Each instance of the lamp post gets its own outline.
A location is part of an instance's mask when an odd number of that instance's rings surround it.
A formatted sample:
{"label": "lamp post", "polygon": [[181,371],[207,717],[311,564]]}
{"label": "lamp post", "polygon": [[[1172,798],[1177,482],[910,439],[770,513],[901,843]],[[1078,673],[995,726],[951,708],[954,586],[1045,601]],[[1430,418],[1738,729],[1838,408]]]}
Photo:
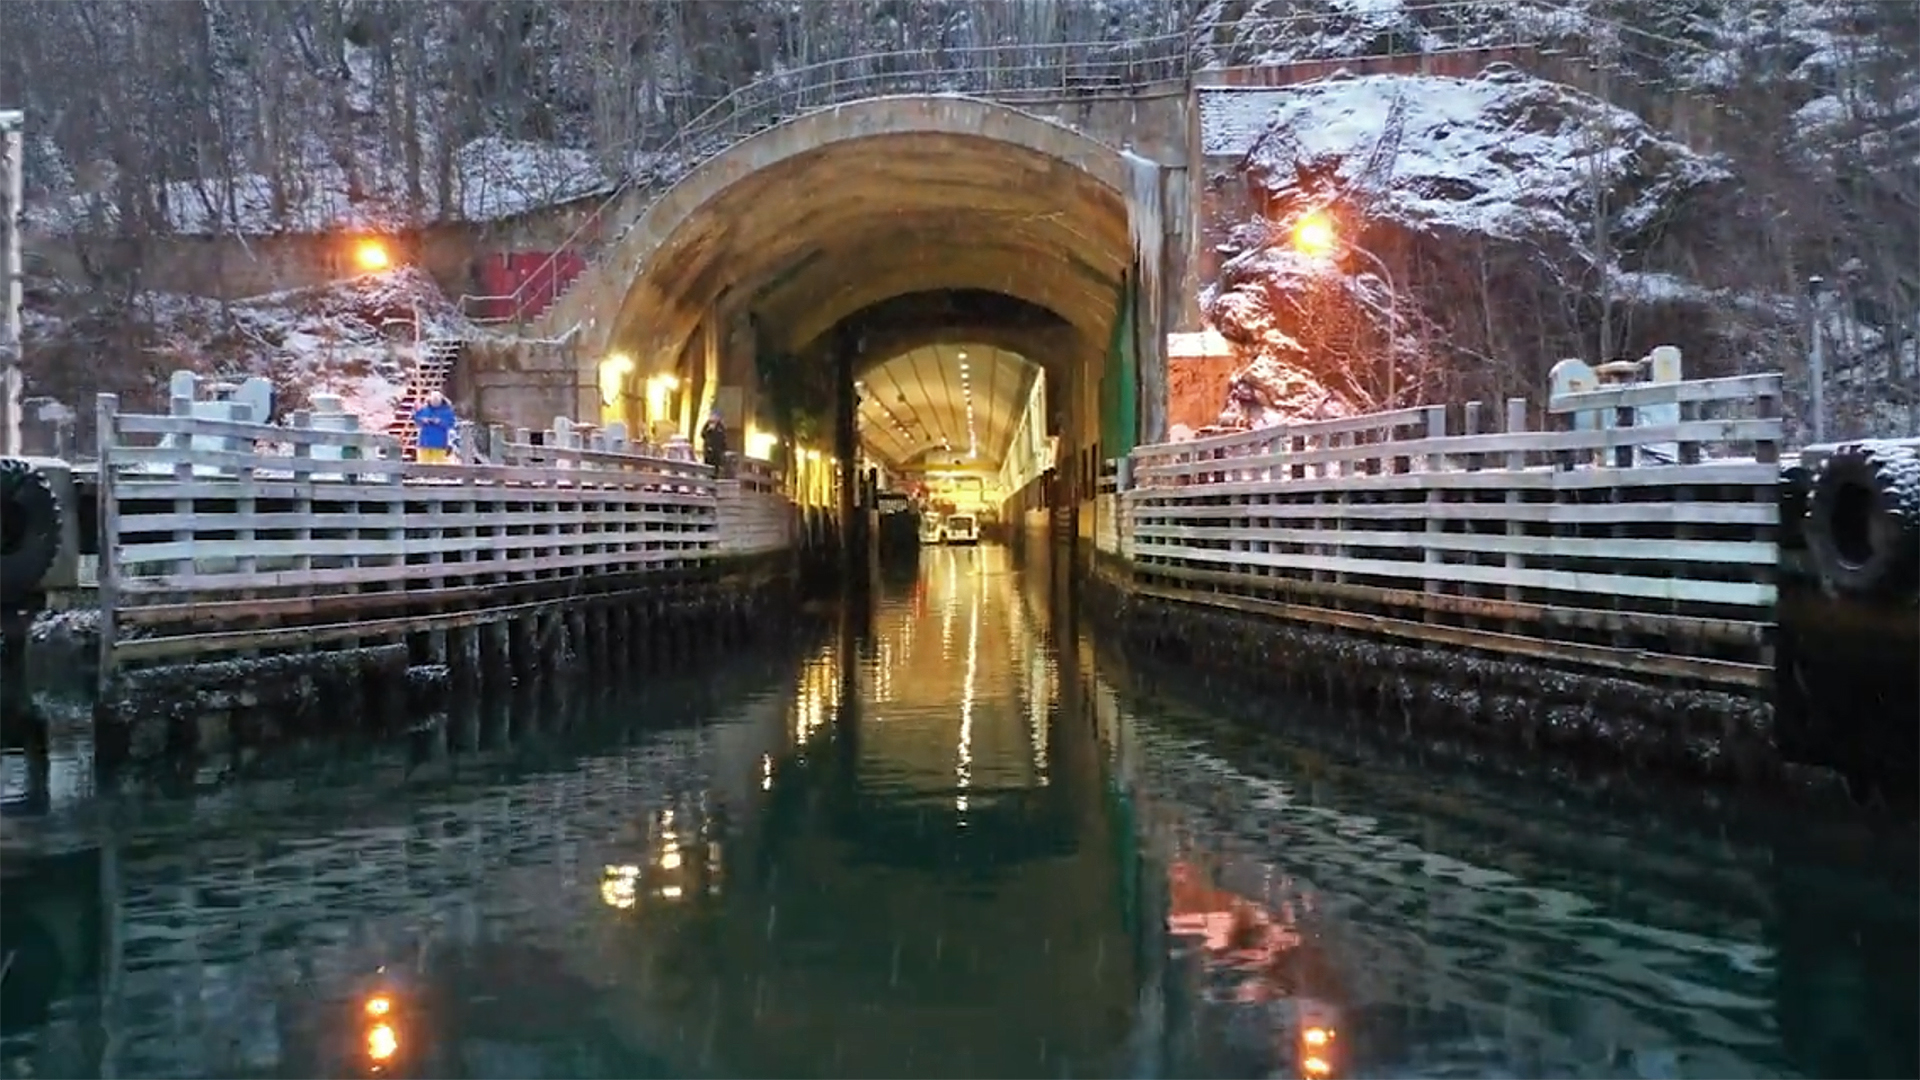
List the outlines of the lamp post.
{"label": "lamp post", "polygon": [[1389,361],[1387,373],[1387,405],[1391,409],[1397,396],[1397,317],[1399,301],[1397,286],[1391,272],[1382,260],[1370,250],[1341,238],[1332,216],[1322,210],[1313,210],[1301,217],[1293,227],[1293,244],[1296,250],[1312,258],[1330,258],[1337,253],[1355,254],[1365,259],[1379,272],[1389,291]]}
{"label": "lamp post", "polygon": [[4,336],[0,336],[0,453],[16,453],[20,451],[21,398],[24,391],[21,368],[23,349],[23,268],[21,231],[24,225],[24,112],[20,110],[0,110],[0,146],[6,159],[4,223],[7,236],[3,277],[0,284],[4,289]]}
{"label": "lamp post", "polygon": [[1817,445],[1826,441],[1825,373],[1825,331],[1826,281],[1817,274],[1807,279],[1806,286],[1812,312],[1809,361],[1810,403],[1812,442]]}

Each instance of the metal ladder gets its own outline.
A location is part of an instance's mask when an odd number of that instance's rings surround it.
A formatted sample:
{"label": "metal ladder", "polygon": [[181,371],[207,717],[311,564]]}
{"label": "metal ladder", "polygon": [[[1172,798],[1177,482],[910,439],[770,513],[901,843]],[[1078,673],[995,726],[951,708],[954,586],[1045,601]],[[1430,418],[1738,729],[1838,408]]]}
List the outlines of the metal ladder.
{"label": "metal ladder", "polygon": [[433,338],[421,342],[417,348],[415,369],[394,406],[394,414],[388,426],[388,433],[400,441],[403,460],[413,460],[417,454],[418,432],[413,416],[432,392],[443,390],[448,378],[461,355],[463,344],[458,338]]}

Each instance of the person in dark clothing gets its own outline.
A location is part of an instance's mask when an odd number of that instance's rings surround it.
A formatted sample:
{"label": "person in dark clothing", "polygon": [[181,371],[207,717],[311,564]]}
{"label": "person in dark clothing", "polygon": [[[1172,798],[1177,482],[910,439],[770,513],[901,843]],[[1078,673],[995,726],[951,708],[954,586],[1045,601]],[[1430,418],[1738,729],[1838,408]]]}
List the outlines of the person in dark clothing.
{"label": "person in dark clothing", "polygon": [[700,432],[702,456],[705,463],[715,468],[717,472],[723,471],[727,449],[727,431],[719,409],[714,407]]}

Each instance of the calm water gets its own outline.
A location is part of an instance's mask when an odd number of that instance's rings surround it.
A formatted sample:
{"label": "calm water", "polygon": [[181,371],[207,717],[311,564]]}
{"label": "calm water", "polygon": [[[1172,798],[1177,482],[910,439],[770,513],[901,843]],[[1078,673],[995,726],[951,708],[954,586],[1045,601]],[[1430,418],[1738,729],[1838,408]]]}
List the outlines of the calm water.
{"label": "calm water", "polygon": [[1916,903],[1913,838],[1802,824],[1723,824],[1647,809],[1603,809],[1568,791],[1476,779],[1302,730],[1287,704],[1208,703],[1203,689],[1117,672],[1072,627],[1045,573],[1016,573],[997,549],[931,551],[917,579],[888,586],[867,623],[839,619],[799,651],[745,657],[701,680],[655,678],[645,690],[587,700],[505,703],[391,746],[255,762],[259,777],[165,794],[130,787],[93,796],[56,741],[53,768],[7,759],[5,1076],[13,1076],[1451,1076],[1916,1076]]}

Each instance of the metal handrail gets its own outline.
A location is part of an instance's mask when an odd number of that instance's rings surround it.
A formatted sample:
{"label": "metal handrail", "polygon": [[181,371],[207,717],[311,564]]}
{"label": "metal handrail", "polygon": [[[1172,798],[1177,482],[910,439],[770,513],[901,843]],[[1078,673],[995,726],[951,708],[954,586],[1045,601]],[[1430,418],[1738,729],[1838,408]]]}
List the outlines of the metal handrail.
{"label": "metal handrail", "polygon": [[[1299,32],[1303,25],[1335,21],[1334,13],[1290,12],[1277,18],[1235,20],[1132,41],[1091,41],[911,49],[831,59],[766,76],[735,88],[700,112],[656,148],[635,152],[631,142],[618,149],[632,155],[612,188],[569,235],[510,294],[460,296],[463,312],[480,303],[510,303],[509,315],[474,319],[481,323],[525,322],[532,314],[530,300],[536,286],[556,304],[572,282],[558,283],[555,272],[562,256],[580,254],[591,258],[623,240],[648,209],[678,180],[755,133],[808,113],[874,97],[914,93],[960,94],[1011,103],[1050,94],[1135,93],[1150,85],[1189,80],[1194,71],[1256,62],[1269,45]],[[1291,61],[1355,59],[1534,44],[1548,38],[1579,46],[1584,39],[1554,25],[1569,18],[1605,39],[1579,47],[1593,63],[1620,67],[1622,43],[1633,40],[1677,49],[1688,44],[1543,0],[1495,10],[1481,0],[1432,0],[1400,9],[1427,37],[1445,39],[1447,46],[1437,51],[1430,40],[1414,40],[1404,52],[1399,37],[1388,39],[1384,54],[1376,39],[1362,52],[1293,57]],[[587,239],[638,189],[644,197],[616,233],[592,242]]]}
{"label": "metal handrail", "polygon": [[659,147],[637,153],[611,190],[561,243],[511,294],[459,297],[463,311],[478,303],[512,303],[512,314],[476,322],[524,321],[533,288],[565,290],[552,282],[562,255],[597,252],[622,240],[655,198],[636,208],[618,233],[597,243],[586,240],[637,187],[652,184],[656,198],[675,181],[759,131],[807,113],[873,97],[907,93],[967,94],[1004,100],[1039,93],[1084,93],[1097,90],[1132,91],[1143,85],[1183,79],[1187,71],[1189,35],[1175,34],[1129,42],[1084,42],[905,50],[832,59],[757,79],[731,91],[680,128]]}

